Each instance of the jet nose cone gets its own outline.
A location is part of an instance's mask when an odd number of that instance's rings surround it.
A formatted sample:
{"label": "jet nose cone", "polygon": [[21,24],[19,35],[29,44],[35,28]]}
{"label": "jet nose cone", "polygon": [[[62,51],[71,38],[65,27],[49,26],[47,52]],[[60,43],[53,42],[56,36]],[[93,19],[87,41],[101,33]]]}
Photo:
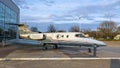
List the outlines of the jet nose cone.
{"label": "jet nose cone", "polygon": [[106,42],[105,44],[104,42],[93,39],[90,40],[95,44],[99,46],[106,46]]}
{"label": "jet nose cone", "polygon": [[101,43],[100,42],[101,46],[106,46],[107,44],[103,42],[100,41]]}
{"label": "jet nose cone", "polygon": [[96,43],[100,46],[106,46],[107,44],[101,41],[97,41],[96,39]]}

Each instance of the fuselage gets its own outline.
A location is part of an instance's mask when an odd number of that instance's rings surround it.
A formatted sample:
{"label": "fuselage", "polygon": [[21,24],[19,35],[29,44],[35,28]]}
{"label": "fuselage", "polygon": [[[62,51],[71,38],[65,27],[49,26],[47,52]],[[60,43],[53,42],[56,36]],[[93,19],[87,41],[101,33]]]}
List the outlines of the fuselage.
{"label": "fuselage", "polygon": [[106,44],[100,41],[87,37],[82,33],[78,32],[66,32],[60,33],[62,32],[58,32],[54,33],[44,33],[43,32],[44,36],[45,34],[48,39],[50,38],[53,42],[55,41],[59,43],[60,44],[64,44],[62,45],[66,44],[71,45],[69,44],[74,45],[88,46],[96,45],[99,46],[105,46]]}
{"label": "fuselage", "polygon": [[61,45],[76,45],[87,46],[91,46],[95,45],[100,46],[105,46],[106,44],[100,41],[87,37],[82,33],[80,32],[61,32],[47,33],[43,33],[33,32],[30,30],[29,30],[27,26],[21,25],[23,26],[19,26],[19,31],[21,39],[22,38],[34,40],[39,40],[43,42],[44,44],[44,42],[55,43]]}
{"label": "fuselage", "polygon": [[[54,48],[58,48],[58,45],[67,45],[72,46],[72,45],[76,46],[80,46],[93,47],[93,55],[96,56],[97,47],[105,46],[107,45],[103,42],[90,38],[85,36],[83,33],[79,32],[62,32],[48,33],[43,33],[33,32],[28,29],[27,26],[21,25],[20,24],[19,29],[20,37],[26,39],[36,40],[40,40],[42,42],[40,43],[43,47],[43,49],[47,49],[47,46],[45,45],[50,44],[54,45],[53,49]],[[91,52],[91,48],[88,48],[89,52]]]}
{"label": "fuselage", "polygon": [[39,40],[44,39],[44,40],[48,40],[50,41],[45,41],[43,42],[48,42],[55,43],[61,45],[74,45],[87,46],[91,46],[95,45],[100,46],[106,46],[106,44],[100,41],[87,37],[82,33],[78,32],[57,32],[55,33],[35,33],[21,34],[19,35],[22,37],[35,40]]}

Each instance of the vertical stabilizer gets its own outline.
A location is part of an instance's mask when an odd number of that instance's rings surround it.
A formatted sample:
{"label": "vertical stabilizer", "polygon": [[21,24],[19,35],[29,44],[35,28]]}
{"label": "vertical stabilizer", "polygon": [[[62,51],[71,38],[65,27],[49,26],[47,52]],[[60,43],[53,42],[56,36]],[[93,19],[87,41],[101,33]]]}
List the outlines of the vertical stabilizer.
{"label": "vertical stabilizer", "polygon": [[32,32],[28,27],[27,25],[23,24],[22,24],[18,26],[19,32],[21,34],[28,33]]}

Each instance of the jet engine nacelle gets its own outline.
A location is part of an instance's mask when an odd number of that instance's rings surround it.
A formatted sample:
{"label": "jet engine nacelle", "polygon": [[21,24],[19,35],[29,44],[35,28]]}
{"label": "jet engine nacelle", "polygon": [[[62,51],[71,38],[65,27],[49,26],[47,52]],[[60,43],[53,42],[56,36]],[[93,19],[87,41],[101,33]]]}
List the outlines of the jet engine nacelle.
{"label": "jet engine nacelle", "polygon": [[46,36],[43,34],[31,34],[27,37],[30,39],[37,40],[41,40],[46,39]]}

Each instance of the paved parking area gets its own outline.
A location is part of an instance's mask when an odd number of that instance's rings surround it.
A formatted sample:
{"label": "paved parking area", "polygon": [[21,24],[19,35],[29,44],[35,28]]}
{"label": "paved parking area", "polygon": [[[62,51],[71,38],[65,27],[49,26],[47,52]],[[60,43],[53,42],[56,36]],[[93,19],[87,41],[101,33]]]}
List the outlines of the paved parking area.
{"label": "paved parking area", "polygon": [[16,46],[8,46],[4,48],[1,47],[0,50],[0,58],[7,57],[5,58],[120,58],[120,44],[119,44],[120,42],[118,41],[109,41],[111,42],[107,41],[103,41],[109,45],[106,47],[99,47],[97,50],[97,56],[95,57],[93,57],[93,54],[92,53],[88,53],[88,49],[85,47],[79,48],[81,47],[71,47],[67,46],[65,47],[61,47],[58,49],[49,48],[48,50],[42,50],[42,48],[38,46],[32,46],[26,45],[25,47],[22,45],[18,45],[18,47]]}
{"label": "paved parking area", "polygon": [[[97,55],[96,57],[93,57],[92,53],[88,53],[87,48],[83,47],[82,48],[78,47],[61,47],[58,49],[54,49],[50,48],[47,50],[42,50],[41,47],[27,47],[23,48],[19,47],[21,48],[14,46],[10,46],[9,48],[9,46],[5,48],[0,48],[0,57],[3,58],[3,57],[6,58],[120,58],[120,50],[119,41],[117,45],[117,43],[110,42],[109,45],[110,46],[98,48]],[[52,68],[120,68],[120,59],[82,59],[80,60],[35,60],[37,61],[33,60],[25,61],[21,60],[13,61],[12,60],[0,61],[0,68],[49,68],[47,67]],[[110,43],[111,43],[113,44],[110,45]],[[115,43],[115,46],[113,46],[114,44]]]}
{"label": "paved parking area", "polygon": [[116,59],[112,60],[105,59],[103,60],[71,60],[57,61],[0,61],[0,68],[120,68],[120,60]]}
{"label": "paved parking area", "polygon": [[42,48],[34,47],[33,49],[33,47],[25,49],[18,49],[12,52],[5,57],[7,58],[120,58],[120,47],[106,46],[108,47],[102,47],[98,48],[97,52],[97,56],[95,57],[94,57],[92,53],[88,53],[88,49],[85,47],[79,48],[81,47],[61,47],[58,49],[54,49],[50,48],[47,50],[42,50]]}

